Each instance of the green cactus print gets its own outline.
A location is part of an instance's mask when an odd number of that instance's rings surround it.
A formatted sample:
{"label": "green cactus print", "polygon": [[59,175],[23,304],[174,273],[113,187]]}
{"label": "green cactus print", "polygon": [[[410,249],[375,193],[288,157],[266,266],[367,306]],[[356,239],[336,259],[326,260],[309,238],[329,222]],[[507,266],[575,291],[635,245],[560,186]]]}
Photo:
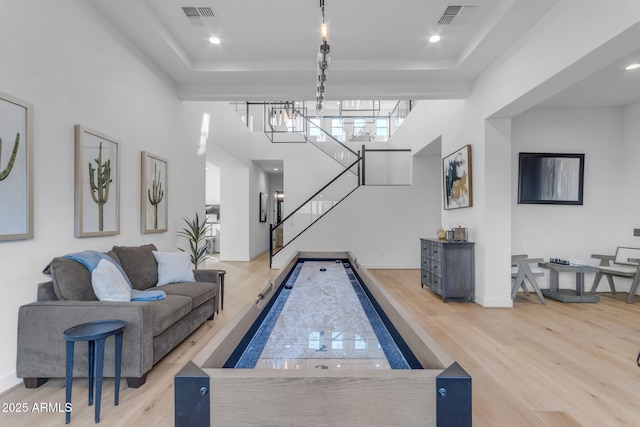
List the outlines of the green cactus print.
{"label": "green cactus print", "polygon": [[[20,141],[20,133],[16,133],[16,138],[11,156],[7,165],[4,170],[0,171],[0,181],[1,181],[8,177],[14,165],[18,150]],[[0,164],[1,166],[2,152],[2,140],[0,137]]]}
{"label": "green cactus print", "polygon": [[161,175],[161,171],[157,171],[157,163],[154,162],[154,179],[152,183],[152,188],[148,190],[148,199],[150,203],[154,208],[154,229],[158,229],[158,206],[162,200],[164,196],[164,191],[162,188]]}
{"label": "green cactus print", "polygon": [[98,206],[98,223],[99,231],[104,231],[103,216],[103,206],[107,203],[109,196],[109,186],[112,181],[111,174],[110,159],[103,163],[102,160],[102,142],[100,142],[99,149],[99,157],[93,161],[98,165],[94,169],[90,161],[88,165],[89,169],[90,187],[92,199]]}

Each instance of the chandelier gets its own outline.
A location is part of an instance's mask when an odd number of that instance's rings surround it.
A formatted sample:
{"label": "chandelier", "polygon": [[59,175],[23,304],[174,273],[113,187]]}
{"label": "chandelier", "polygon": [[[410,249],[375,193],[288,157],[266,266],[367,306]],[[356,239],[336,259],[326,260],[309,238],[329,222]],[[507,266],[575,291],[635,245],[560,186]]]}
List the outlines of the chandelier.
{"label": "chandelier", "polygon": [[322,43],[317,57],[318,67],[317,71],[316,94],[316,106],[317,114],[320,115],[323,109],[325,86],[327,78],[326,71],[329,65],[330,60],[329,55],[330,51],[330,47],[327,42],[328,36],[328,26],[325,20],[325,7],[324,0],[320,0],[320,6],[322,19],[321,28],[321,35]]}

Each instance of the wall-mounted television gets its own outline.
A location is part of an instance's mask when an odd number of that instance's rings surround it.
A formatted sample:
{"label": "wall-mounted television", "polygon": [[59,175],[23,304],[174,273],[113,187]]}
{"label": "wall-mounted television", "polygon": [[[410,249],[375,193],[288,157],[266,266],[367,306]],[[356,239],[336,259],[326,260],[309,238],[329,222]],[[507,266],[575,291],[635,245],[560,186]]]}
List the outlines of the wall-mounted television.
{"label": "wall-mounted television", "polygon": [[584,154],[552,153],[519,153],[518,198],[518,204],[548,204],[583,205]]}

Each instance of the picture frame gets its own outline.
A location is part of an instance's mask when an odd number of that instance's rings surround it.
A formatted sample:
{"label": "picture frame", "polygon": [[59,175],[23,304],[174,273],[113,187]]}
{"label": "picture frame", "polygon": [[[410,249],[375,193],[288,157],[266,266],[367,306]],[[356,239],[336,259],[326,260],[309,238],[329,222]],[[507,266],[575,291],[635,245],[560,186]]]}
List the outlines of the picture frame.
{"label": "picture frame", "polygon": [[145,234],[150,233],[159,233],[166,232],[168,228],[168,161],[161,157],[143,150],[141,153],[141,233]]}
{"label": "picture frame", "polygon": [[584,171],[585,154],[559,153],[542,153],[520,152],[519,157],[518,182],[518,204],[544,204],[567,205],[583,205]]}
{"label": "picture frame", "polygon": [[260,192],[259,197],[259,221],[262,222],[267,222],[267,212],[268,200],[268,196],[266,193]]}
{"label": "picture frame", "polygon": [[444,205],[445,210],[469,207],[473,207],[472,170],[471,145],[466,145],[443,158],[443,183]]}
{"label": "picture frame", "polygon": [[88,237],[114,235],[119,234],[120,211],[119,142],[113,138],[107,135],[80,125],[75,125],[75,237]]}
{"label": "picture frame", "polygon": [[32,104],[0,92],[0,201],[0,241],[22,240],[33,238],[33,109]]}

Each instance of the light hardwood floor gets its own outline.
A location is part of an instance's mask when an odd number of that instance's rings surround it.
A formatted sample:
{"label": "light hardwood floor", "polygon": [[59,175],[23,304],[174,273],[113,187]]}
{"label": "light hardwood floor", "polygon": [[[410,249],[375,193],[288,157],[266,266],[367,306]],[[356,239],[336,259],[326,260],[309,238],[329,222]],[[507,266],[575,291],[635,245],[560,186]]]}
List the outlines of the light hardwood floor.
{"label": "light hardwood floor", "polygon": [[[545,307],[535,296],[517,296],[514,309],[488,309],[469,303],[442,303],[438,296],[420,287],[419,270],[372,270],[374,275],[440,345],[471,374],[473,383],[473,422],[478,426],[640,426],[640,369],[635,362],[640,348],[640,298],[633,304],[625,304],[626,294],[603,294],[599,304],[565,304],[549,300]],[[254,300],[273,272],[268,269],[268,258],[264,256],[250,262],[208,262],[207,267],[227,269],[224,310],[211,322],[207,322],[148,373],[147,383],[139,389],[130,389],[122,382],[119,407],[113,407],[113,380],[105,379],[100,424],[107,426],[172,426],[174,418],[173,377],[221,328],[245,304]],[[64,405],[64,379],[53,379],[35,391],[19,386],[0,396],[0,426],[51,426],[64,424],[64,414],[50,411],[36,412],[33,407]],[[86,405],[86,378],[74,379],[72,425],[93,425],[93,408]],[[10,405],[24,403],[28,409],[27,413],[4,412]]]}

